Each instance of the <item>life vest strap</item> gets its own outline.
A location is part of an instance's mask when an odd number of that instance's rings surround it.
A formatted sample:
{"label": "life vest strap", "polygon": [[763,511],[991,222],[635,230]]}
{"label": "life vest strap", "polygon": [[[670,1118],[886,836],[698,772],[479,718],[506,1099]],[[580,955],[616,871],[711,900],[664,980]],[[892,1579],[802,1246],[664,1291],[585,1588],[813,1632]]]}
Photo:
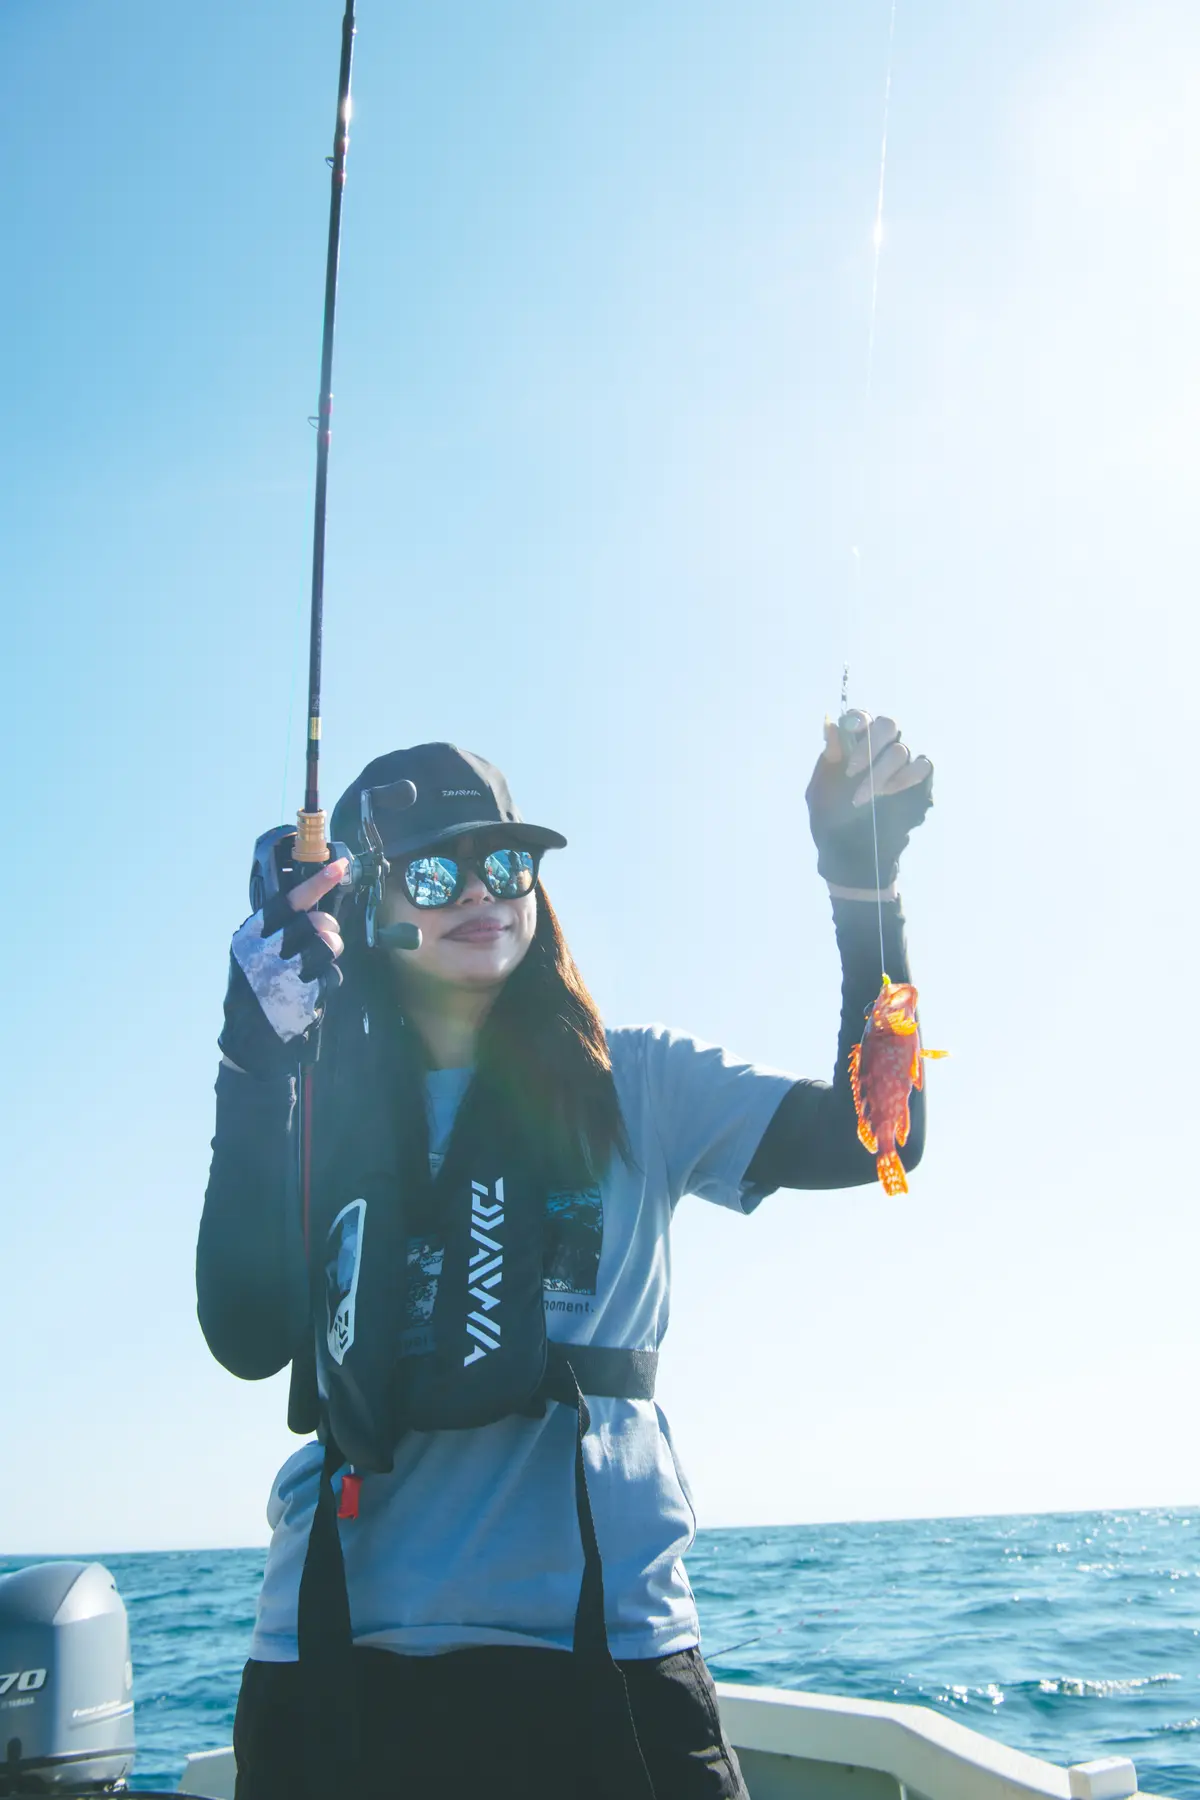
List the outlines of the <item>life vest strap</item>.
{"label": "life vest strap", "polygon": [[651,1400],[654,1396],[658,1358],[658,1351],[621,1349],[591,1345],[573,1345],[551,1341],[547,1346],[547,1365],[542,1390],[546,1398],[575,1405],[580,1390],[585,1396]]}
{"label": "life vest strap", "polygon": [[[603,1791],[624,1800],[655,1800],[655,1792],[640,1745],[623,1672],[612,1657],[607,1638],[602,1563],[587,1484],[584,1440],[591,1423],[582,1376],[576,1365],[577,1354],[589,1347],[549,1345],[548,1350],[565,1352],[558,1360],[561,1379],[576,1409],[575,1496],[584,1566],[574,1625],[573,1652],[582,1669],[584,1702],[589,1714],[594,1751],[609,1775]],[[635,1369],[613,1362],[608,1369],[614,1378],[634,1377]],[[656,1363],[656,1353],[602,1351],[598,1354],[615,1358],[647,1354]],[[592,1370],[599,1379],[603,1366],[596,1362]],[[652,1393],[653,1367],[649,1371]]]}
{"label": "life vest strap", "polygon": [[308,1687],[306,1761],[312,1797],[340,1792],[347,1773],[356,1771],[360,1747],[358,1711],[352,1662],[352,1623],[332,1479],[345,1460],[332,1439],[325,1446],[316,1506],[299,1587],[297,1628],[299,1659]]}

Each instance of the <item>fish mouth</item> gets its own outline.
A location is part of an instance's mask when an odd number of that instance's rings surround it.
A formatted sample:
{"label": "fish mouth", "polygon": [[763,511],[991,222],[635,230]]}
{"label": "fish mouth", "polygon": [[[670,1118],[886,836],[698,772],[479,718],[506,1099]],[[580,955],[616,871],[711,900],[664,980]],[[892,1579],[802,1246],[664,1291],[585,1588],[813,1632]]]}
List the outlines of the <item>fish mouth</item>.
{"label": "fish mouth", "polygon": [[879,1009],[879,1020],[884,1029],[900,1035],[909,1035],[916,1031],[916,1012],[917,996],[914,988],[908,983],[888,984],[886,999]]}
{"label": "fish mouth", "polygon": [[888,1014],[887,1023],[887,1029],[894,1035],[911,1035],[917,1032],[917,1024],[915,1019],[903,1013]]}
{"label": "fish mouth", "polygon": [[878,1021],[881,1028],[891,1033],[906,1035],[915,1033],[917,1026],[913,1005],[909,999],[895,1001],[880,1012]]}

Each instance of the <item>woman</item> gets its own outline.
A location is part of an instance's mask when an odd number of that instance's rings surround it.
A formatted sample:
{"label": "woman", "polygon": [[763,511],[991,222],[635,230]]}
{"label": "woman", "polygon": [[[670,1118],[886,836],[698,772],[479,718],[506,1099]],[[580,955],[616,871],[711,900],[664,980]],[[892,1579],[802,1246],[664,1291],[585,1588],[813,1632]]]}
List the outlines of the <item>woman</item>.
{"label": "woman", "polygon": [[[891,978],[908,979],[895,880],[898,856],[930,804],[932,766],[910,756],[891,720],[851,715],[827,739],[806,795],[820,872],[829,883],[843,971],[842,1018],[833,1086],[762,1071],[660,1027],[604,1032],[538,877],[542,854],[566,840],[520,819],[501,774],[479,758],[440,744],[396,752],[371,763],[335,809],[331,835],[368,849],[360,820],[372,816],[391,867],[374,917],[356,900],[339,920],[318,906],[345,874],[336,862],[256,913],[234,937],[213,1159],[198,1251],[199,1314],[210,1349],[234,1373],[253,1380],[293,1364],[290,1423],[321,1435],[284,1464],[267,1509],[274,1534],[235,1726],[239,1800],[350,1790],[370,1797],[520,1795],[527,1800],[714,1800],[745,1795],[735,1756],[722,1733],[682,1558],[695,1530],[691,1501],[653,1392],[654,1361],[667,1318],[670,1213],[685,1192],[749,1213],[775,1187],[837,1187],[872,1182],[875,1168],[857,1142],[846,1060],[879,985],[880,939]],[[925,1114],[915,1093],[907,1166],[921,1155]],[[308,1122],[296,1120],[296,1072],[311,1070]]]}

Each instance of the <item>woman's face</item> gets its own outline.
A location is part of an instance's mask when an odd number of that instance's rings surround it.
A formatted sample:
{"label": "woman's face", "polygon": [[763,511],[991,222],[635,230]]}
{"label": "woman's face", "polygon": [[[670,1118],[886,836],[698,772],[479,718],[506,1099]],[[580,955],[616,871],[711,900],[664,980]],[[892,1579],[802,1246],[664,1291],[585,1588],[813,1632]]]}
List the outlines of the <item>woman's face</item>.
{"label": "woman's face", "polygon": [[[481,991],[499,989],[526,955],[534,935],[537,913],[534,892],[511,900],[494,898],[473,869],[468,872],[464,890],[452,904],[434,908],[413,906],[405,890],[402,871],[409,858],[394,861],[392,875],[386,885],[380,916],[382,925],[405,922],[417,925],[422,935],[418,950],[389,952],[399,972],[426,982]],[[504,845],[501,839],[490,836],[465,836],[437,846],[438,852],[454,858],[474,856]]]}

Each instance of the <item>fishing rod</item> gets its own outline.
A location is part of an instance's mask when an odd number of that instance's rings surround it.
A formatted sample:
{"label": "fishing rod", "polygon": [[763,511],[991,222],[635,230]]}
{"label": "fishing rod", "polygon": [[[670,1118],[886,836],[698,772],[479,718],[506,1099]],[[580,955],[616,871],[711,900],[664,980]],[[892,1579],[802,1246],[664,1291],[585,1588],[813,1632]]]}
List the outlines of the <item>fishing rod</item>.
{"label": "fishing rod", "polygon": [[321,673],[323,638],[325,546],[329,457],[332,433],[332,369],[342,206],[345,185],[351,109],[351,76],[355,31],[354,0],[347,0],[343,21],[333,153],[330,158],[331,192],[326,264],[319,398],[316,418],[317,450],[313,532],[305,786],[304,805],[298,815],[294,862],[305,870],[324,865],[332,853],[326,837],[326,818],[319,801],[319,763],[321,732]]}
{"label": "fishing rod", "polygon": [[[351,77],[355,29],[354,0],[346,0],[342,29],[333,151],[328,160],[331,176],[318,411],[311,421],[318,431],[314,504],[304,799],[294,827],[280,824],[256,840],[249,884],[250,905],[260,912],[272,898],[314,875],[332,859],[346,859],[342,879],[317,904],[336,915],[344,899],[365,897],[364,926],[367,945],[412,950],[420,945],[420,930],[408,922],[379,927],[377,917],[390,867],[373,813],[372,790],[364,789],[360,801],[359,850],[329,840],[320,799],[321,699],[326,523],[333,406],[332,371],[341,225],[351,111]],[[303,1236],[307,1251],[310,1235],[313,1154],[314,1064],[320,1049],[319,1027],[301,1060],[297,1146]],[[412,782],[400,782],[387,789],[389,809],[399,812],[417,800]],[[296,1414],[294,1429],[312,1430],[313,1421]]]}
{"label": "fishing rod", "polygon": [[[317,429],[317,448],[313,522],[304,798],[294,827],[278,825],[256,841],[250,881],[250,901],[257,911],[275,894],[298,884],[336,858],[346,858],[347,868],[337,888],[322,903],[333,911],[348,894],[366,893],[365,928],[368,946],[413,949],[421,942],[418,929],[408,924],[377,927],[377,914],[389,868],[374,814],[370,789],[362,793],[359,851],[329,840],[320,797],[321,704],[326,528],[333,403],[332,372],[342,213],[351,113],[351,75],[356,24],[353,0],[346,0],[342,26],[333,152],[327,159],[331,174],[318,409],[310,421]],[[410,781],[388,788],[388,807],[399,811],[416,800],[416,789]]]}

